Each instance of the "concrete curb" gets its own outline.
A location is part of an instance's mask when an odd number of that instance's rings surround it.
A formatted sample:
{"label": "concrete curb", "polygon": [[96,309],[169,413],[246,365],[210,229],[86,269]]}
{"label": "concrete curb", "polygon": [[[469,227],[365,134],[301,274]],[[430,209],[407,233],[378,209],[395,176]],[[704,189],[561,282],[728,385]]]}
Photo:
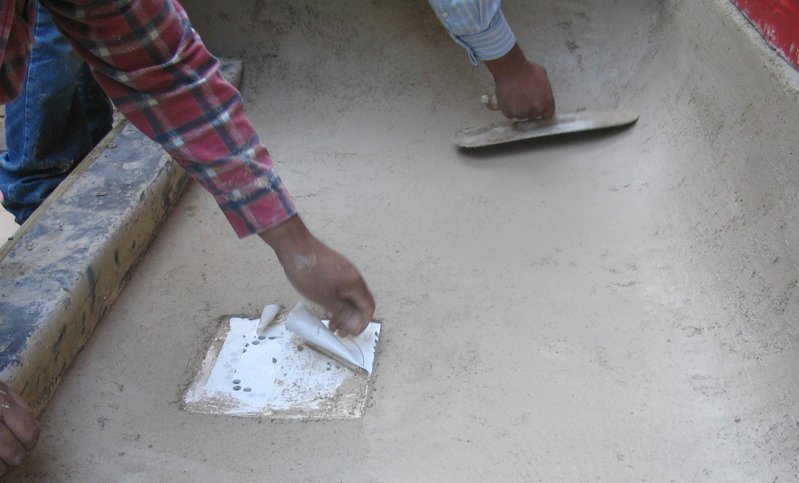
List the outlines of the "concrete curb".
{"label": "concrete curb", "polygon": [[[154,239],[157,229],[190,181],[184,171],[156,144],[130,125],[123,124],[116,127],[103,142],[37,211],[0,253],[0,378],[18,390],[38,414],[52,395],[62,375],[92,333],[97,323],[120,293],[129,273]],[[222,70],[228,80],[239,85],[242,67],[240,61],[224,61]]]}

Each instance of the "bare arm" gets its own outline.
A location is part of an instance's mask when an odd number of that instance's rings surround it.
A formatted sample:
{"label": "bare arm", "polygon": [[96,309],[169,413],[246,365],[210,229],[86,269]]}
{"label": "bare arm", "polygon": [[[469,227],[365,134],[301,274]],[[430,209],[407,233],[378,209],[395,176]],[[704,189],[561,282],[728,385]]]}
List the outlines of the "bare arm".
{"label": "bare arm", "polygon": [[258,235],[273,248],[290,282],[301,294],[311,301],[322,305],[331,315],[330,329],[342,336],[357,335],[364,331],[374,315],[375,305],[373,298],[364,280],[354,265],[341,255],[329,248],[313,236],[305,226],[299,216],[295,216],[285,222]]}
{"label": "bare arm", "polygon": [[428,0],[440,21],[447,29],[454,40],[466,50],[470,60],[475,65],[482,60],[494,78],[496,95],[500,109],[508,118],[548,118],[554,115],[555,107],[553,94],[546,71],[542,66],[528,61],[517,42],[514,34],[502,11],[500,0]]}

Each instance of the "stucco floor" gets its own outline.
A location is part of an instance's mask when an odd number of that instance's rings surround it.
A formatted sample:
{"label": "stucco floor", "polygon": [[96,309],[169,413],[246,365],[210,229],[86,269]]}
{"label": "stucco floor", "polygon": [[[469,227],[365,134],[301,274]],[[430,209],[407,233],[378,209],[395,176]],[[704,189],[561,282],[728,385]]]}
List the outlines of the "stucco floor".
{"label": "stucco floor", "polygon": [[549,68],[560,110],[619,105],[641,114],[631,129],[525,143],[477,152],[458,151],[450,142],[455,130],[499,120],[478,101],[492,85],[483,67],[473,67],[444,31],[425,2],[217,1],[187,1],[195,26],[216,54],[245,58],[244,95],[249,113],[310,228],[357,263],[374,292],[384,329],[365,417],[354,421],[289,422],[195,415],[180,410],[179,399],[223,314],[256,315],[264,303],[293,304],[298,299],[269,250],[256,237],[238,241],[210,197],[195,185],[182,198],[119,298],[68,371],[42,417],[44,432],[39,448],[7,478],[12,481],[794,481],[799,480],[799,397],[798,185],[799,76],[772,53],[726,0],[698,2],[667,0],[536,1],[506,0],[504,9],[528,55]]}
{"label": "stucco floor", "polygon": [[[14,221],[14,216],[0,207],[0,245],[2,245],[6,240],[14,235],[18,226]],[[5,111],[4,107],[0,106],[0,150],[6,150],[6,147],[4,131],[5,127]]]}
{"label": "stucco floor", "polygon": [[14,218],[12,214],[4,210],[0,209],[0,244],[4,243],[7,240],[14,235],[18,227],[18,225],[14,222]]}

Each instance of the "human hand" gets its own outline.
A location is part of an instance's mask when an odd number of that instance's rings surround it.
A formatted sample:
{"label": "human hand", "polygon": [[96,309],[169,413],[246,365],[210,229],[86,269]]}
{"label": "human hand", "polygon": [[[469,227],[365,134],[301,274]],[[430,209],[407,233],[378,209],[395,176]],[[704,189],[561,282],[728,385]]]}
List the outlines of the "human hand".
{"label": "human hand", "polygon": [[484,62],[494,78],[496,96],[499,108],[506,117],[520,119],[548,119],[555,115],[555,102],[550,82],[546,71],[542,66],[528,61],[517,44],[504,56],[498,59]]}
{"label": "human hand", "polygon": [[0,475],[4,474],[9,466],[20,464],[26,454],[34,448],[40,435],[40,428],[30,408],[15,391],[0,381]]}
{"label": "human hand", "polygon": [[295,216],[287,221],[259,235],[273,248],[289,280],[299,293],[311,301],[319,304],[331,315],[330,329],[343,337],[360,334],[365,330],[374,315],[375,305],[373,298],[362,277],[354,265],[341,255],[329,248],[313,236],[304,225],[299,216]]}

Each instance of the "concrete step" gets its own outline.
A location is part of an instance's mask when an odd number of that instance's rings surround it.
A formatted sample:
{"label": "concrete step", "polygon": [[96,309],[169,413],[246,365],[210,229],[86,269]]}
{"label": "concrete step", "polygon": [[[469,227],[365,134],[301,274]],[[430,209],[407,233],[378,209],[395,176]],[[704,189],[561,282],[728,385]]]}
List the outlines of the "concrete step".
{"label": "concrete step", "polygon": [[[38,413],[50,398],[62,375],[120,292],[129,273],[154,239],[159,226],[191,180],[161,147],[122,120],[0,250],[0,378],[16,388]],[[222,62],[224,75],[237,86],[240,82],[242,63],[235,60]]]}

